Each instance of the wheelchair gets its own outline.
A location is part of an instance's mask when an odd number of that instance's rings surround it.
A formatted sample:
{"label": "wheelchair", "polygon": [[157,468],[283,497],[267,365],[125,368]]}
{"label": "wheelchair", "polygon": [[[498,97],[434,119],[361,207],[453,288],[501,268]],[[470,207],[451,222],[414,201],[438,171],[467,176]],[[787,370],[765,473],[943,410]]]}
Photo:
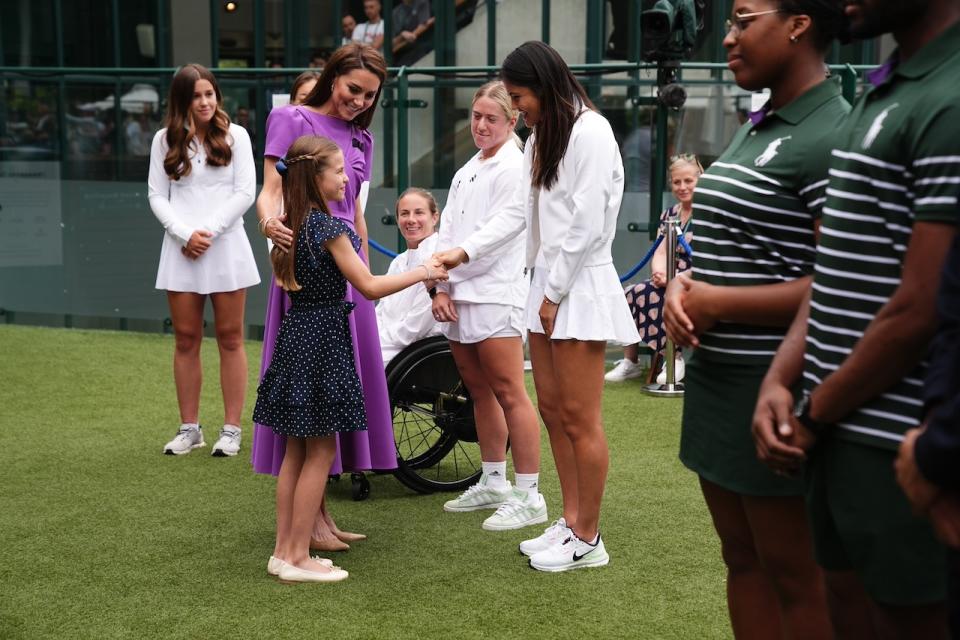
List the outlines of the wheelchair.
{"label": "wheelchair", "polygon": [[482,469],[472,401],[461,379],[448,342],[443,336],[433,336],[409,345],[393,358],[385,370],[392,413],[398,465],[394,475],[402,484],[419,493],[431,493],[439,491],[461,491],[478,482]]}

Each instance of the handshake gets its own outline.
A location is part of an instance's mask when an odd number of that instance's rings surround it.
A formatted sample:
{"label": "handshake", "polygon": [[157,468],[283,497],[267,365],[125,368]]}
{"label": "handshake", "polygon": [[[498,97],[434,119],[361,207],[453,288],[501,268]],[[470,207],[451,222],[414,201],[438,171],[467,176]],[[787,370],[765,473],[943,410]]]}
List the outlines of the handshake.
{"label": "handshake", "polygon": [[428,288],[432,288],[436,282],[448,280],[448,270],[468,261],[468,257],[462,248],[456,247],[455,248],[435,253],[421,264],[427,272],[427,284]]}

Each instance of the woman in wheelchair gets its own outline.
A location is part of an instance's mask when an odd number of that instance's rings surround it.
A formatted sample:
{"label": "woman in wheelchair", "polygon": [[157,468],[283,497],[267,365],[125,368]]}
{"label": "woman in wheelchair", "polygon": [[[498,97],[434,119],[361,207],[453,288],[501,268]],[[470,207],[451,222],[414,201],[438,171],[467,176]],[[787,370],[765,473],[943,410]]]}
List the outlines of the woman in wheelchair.
{"label": "woman in wheelchair", "polygon": [[[440,334],[440,328],[433,316],[430,299],[426,287],[413,286],[381,299],[376,308],[376,315],[383,360],[385,367],[404,348],[424,338]],[[397,223],[408,248],[393,259],[387,271],[388,275],[407,271],[429,258],[436,249],[438,236],[436,230],[439,220],[437,204],[432,194],[424,189],[412,187],[402,193],[396,204]]]}
{"label": "woman in wheelchair", "polygon": [[[511,241],[450,273],[451,281],[437,285],[432,308],[449,343],[458,369],[473,402],[477,436],[479,440],[482,471],[479,481],[457,498],[443,504],[447,512],[463,512],[492,508],[497,510],[482,525],[485,530],[511,530],[547,521],[546,503],[538,490],[539,468],[539,427],[536,413],[526,391],[523,372],[524,308],[528,289],[524,269],[524,236],[518,233]],[[474,96],[471,115],[471,133],[479,151],[454,176],[441,223],[439,245],[455,248],[504,209],[523,210],[523,154],[514,131],[518,115],[503,84],[497,80],[481,87]],[[513,487],[506,479],[506,452],[508,433],[517,480]]]}

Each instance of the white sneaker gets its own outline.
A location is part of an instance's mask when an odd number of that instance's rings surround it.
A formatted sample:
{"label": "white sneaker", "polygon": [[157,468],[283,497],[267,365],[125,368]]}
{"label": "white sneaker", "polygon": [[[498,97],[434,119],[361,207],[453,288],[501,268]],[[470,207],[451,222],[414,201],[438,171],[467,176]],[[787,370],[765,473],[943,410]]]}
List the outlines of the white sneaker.
{"label": "white sneaker", "polygon": [[205,446],[202,431],[202,427],[185,426],[181,426],[174,439],[167,443],[164,447],[164,453],[168,455],[183,455],[188,453],[194,449]]}
{"label": "white sneaker", "polygon": [[545,550],[561,542],[573,533],[568,527],[565,520],[562,516],[545,529],[544,533],[537,537],[532,539],[526,540],[520,543],[519,548],[521,555],[530,556]]}
{"label": "white sneaker", "polygon": [[543,496],[538,492],[529,493],[514,488],[511,497],[499,507],[496,512],[485,520],[482,525],[483,530],[498,531],[511,530],[545,522],[547,518],[547,507]]}
{"label": "white sneaker", "polygon": [[559,572],[588,567],[597,567],[606,565],[609,561],[609,556],[606,551],[602,539],[598,534],[597,544],[592,545],[580,539],[571,531],[566,539],[560,543],[533,555],[529,561],[530,566],[538,570],[548,572]]}
{"label": "white sneaker", "polygon": [[448,512],[466,512],[499,507],[511,497],[512,485],[508,482],[501,486],[490,486],[486,478],[482,478],[480,482],[470,487],[455,499],[445,502],[443,509]]}
{"label": "white sneaker", "polygon": [[236,456],[240,449],[241,439],[241,429],[237,427],[229,425],[224,425],[220,432],[219,437],[212,450],[212,456],[219,457]]}
{"label": "white sneaker", "polygon": [[[682,356],[678,353],[675,359],[675,382],[679,382],[683,380],[685,372],[685,365]],[[656,379],[657,384],[666,384],[666,367],[664,366],[661,370]]]}
{"label": "white sneaker", "polygon": [[609,382],[621,382],[627,380],[641,377],[643,372],[643,368],[639,363],[635,363],[624,357],[616,363],[615,367],[604,376],[605,380]]}

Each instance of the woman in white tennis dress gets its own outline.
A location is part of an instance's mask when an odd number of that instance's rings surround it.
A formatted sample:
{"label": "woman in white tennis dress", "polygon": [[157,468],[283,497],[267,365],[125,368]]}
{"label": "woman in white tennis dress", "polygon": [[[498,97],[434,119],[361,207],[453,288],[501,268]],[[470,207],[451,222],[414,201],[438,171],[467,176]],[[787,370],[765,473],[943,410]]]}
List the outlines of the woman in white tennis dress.
{"label": "woman in white tennis dress", "polygon": [[220,355],[220,375],[224,404],[223,428],[212,452],[216,456],[235,456],[240,447],[240,423],[247,381],[247,362],[243,342],[245,288],[258,284],[260,279],[241,217],[255,200],[256,177],[250,140],[245,128],[232,124],[222,107],[222,97],[213,74],[201,65],[189,64],[178,70],[171,85],[164,128],[157,133],[152,143],[148,184],[150,207],[165,231],[155,288],[166,290],[175,336],[174,372],[181,423],[175,438],[165,445],[164,453],[181,455],[205,444],[199,421],[199,402],[201,383],[200,346],[203,334],[203,312],[207,295],[212,299],[216,337]]}

